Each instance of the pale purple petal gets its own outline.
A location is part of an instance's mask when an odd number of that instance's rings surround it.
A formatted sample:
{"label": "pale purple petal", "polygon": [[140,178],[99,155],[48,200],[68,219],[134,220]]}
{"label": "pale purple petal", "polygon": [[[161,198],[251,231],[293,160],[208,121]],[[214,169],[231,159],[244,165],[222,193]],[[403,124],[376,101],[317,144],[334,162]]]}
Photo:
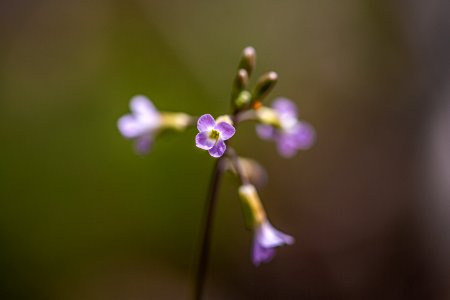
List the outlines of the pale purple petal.
{"label": "pale purple petal", "polygon": [[119,130],[124,137],[129,138],[134,138],[139,136],[143,134],[147,129],[147,127],[136,119],[134,116],[130,115],[125,115],[119,119],[117,124],[119,129]]}
{"label": "pale purple petal", "polygon": [[305,122],[301,122],[294,127],[292,131],[282,133],[276,138],[278,151],[281,155],[287,158],[294,156],[298,150],[303,149],[307,149],[312,146],[315,139],[315,132],[312,126]]}
{"label": "pale purple petal", "polygon": [[276,134],[276,131],[274,127],[269,125],[257,125],[256,128],[257,133],[260,138],[268,140],[274,139]]}
{"label": "pale purple petal", "polygon": [[134,146],[137,153],[142,154],[143,154],[147,153],[150,149],[153,143],[153,136],[151,135],[144,135],[137,138],[136,138]]}
{"label": "pale purple petal", "polygon": [[272,260],[276,252],[275,248],[270,248],[262,247],[259,243],[257,239],[256,238],[253,242],[252,257],[253,265],[258,266],[262,263],[266,263]]}
{"label": "pale purple petal", "polygon": [[208,131],[204,131],[197,134],[195,139],[197,147],[205,150],[209,150],[215,145],[216,141],[216,140],[209,138],[209,133]]}
{"label": "pale purple petal", "polygon": [[150,131],[156,129],[160,125],[161,119],[159,113],[152,103],[147,97],[140,95],[133,97],[130,102],[130,108],[135,119],[137,123],[139,123],[141,127],[145,131]]}
{"label": "pale purple petal", "polygon": [[286,98],[277,98],[272,105],[273,109],[278,113],[280,117],[284,118],[285,117],[292,118],[296,118],[297,116],[297,108],[295,103],[290,100]]}
{"label": "pale purple petal", "polygon": [[208,131],[213,128],[214,128],[215,124],[215,121],[213,117],[209,114],[205,114],[201,116],[200,116],[197,123],[197,127],[199,131],[199,132]]}
{"label": "pale purple petal", "polygon": [[256,233],[256,238],[263,248],[268,248],[275,247],[287,244],[289,245],[294,243],[294,238],[277,230],[267,221],[261,224]]}
{"label": "pale purple petal", "polygon": [[224,140],[227,140],[232,137],[235,133],[235,128],[231,125],[225,122],[221,122],[217,124],[216,124],[214,128],[216,130],[221,134],[221,138]]}
{"label": "pale purple petal", "polygon": [[294,243],[294,238],[281,232],[277,230],[266,220],[256,229],[255,236],[253,243],[252,258],[253,263],[257,266],[261,263],[270,261],[275,254],[275,248],[284,245],[289,245]]}
{"label": "pale purple petal", "polygon": [[306,149],[310,148],[313,144],[315,140],[315,131],[313,127],[308,123],[304,122],[302,122],[298,124],[298,128],[292,138],[295,140],[296,145],[298,149]]}
{"label": "pale purple petal", "polygon": [[160,115],[149,99],[141,95],[139,95],[132,98],[130,102],[130,108],[133,114],[128,114],[120,118],[117,123],[119,130],[124,137],[135,139],[135,150],[140,154],[148,152],[153,142],[154,137],[160,125],[161,121]]}
{"label": "pale purple petal", "polygon": [[209,150],[209,154],[213,157],[221,157],[224,153],[226,149],[226,146],[223,140],[219,138],[214,146]]}
{"label": "pale purple petal", "polygon": [[300,149],[298,149],[296,141],[290,136],[285,134],[279,136],[276,141],[277,141],[277,148],[280,155],[287,158],[293,157],[297,152]]}
{"label": "pale purple petal", "polygon": [[284,98],[279,98],[274,101],[272,106],[278,116],[280,124],[279,128],[267,125],[261,125],[257,126],[257,133],[262,139],[275,140],[277,144],[278,152],[285,157],[292,157],[300,150],[308,149],[314,143],[315,137],[315,132],[313,127],[307,123],[297,120],[297,109],[295,103],[288,99]]}
{"label": "pale purple petal", "polygon": [[146,97],[142,95],[137,95],[132,98],[130,102],[130,108],[133,113],[137,115],[151,116],[152,118],[156,113],[156,115],[160,115],[159,114],[157,110],[154,106],[152,102]]}

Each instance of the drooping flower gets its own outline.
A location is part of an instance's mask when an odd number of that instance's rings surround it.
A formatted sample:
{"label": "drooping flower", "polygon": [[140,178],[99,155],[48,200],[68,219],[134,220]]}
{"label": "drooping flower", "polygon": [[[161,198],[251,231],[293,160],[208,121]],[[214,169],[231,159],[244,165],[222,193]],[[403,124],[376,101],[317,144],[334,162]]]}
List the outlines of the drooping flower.
{"label": "drooping flower", "polygon": [[299,120],[297,116],[297,108],[293,102],[285,98],[279,98],[273,103],[272,108],[264,107],[257,111],[257,114],[260,120],[263,124],[256,127],[258,135],[263,139],[276,141],[277,145],[278,151],[283,157],[291,157],[295,155],[298,150],[304,150],[311,147],[315,138],[315,132],[312,126],[306,122]]}
{"label": "drooping flower", "polygon": [[142,95],[138,95],[131,98],[130,105],[131,114],[124,115],[119,119],[117,124],[120,132],[126,138],[135,140],[135,148],[137,152],[142,154],[148,152],[156,136],[161,130],[170,128],[178,130],[181,130],[185,128],[189,125],[191,117],[183,113],[159,112],[148,98]]}
{"label": "drooping flower", "polygon": [[204,114],[199,118],[197,123],[197,127],[199,131],[195,138],[196,146],[201,149],[208,150],[209,154],[213,157],[221,157],[224,153],[226,149],[226,145],[224,141],[229,139],[233,136],[235,132],[235,128],[228,122],[222,121],[218,118],[217,122],[210,114]]}
{"label": "drooping flower", "polygon": [[256,189],[252,184],[244,184],[239,189],[239,194],[244,206],[244,211],[247,225],[254,230],[254,235],[252,251],[252,262],[257,266],[263,263],[268,262],[272,259],[276,252],[277,247],[285,245],[292,245],[294,242],[294,238],[275,229],[268,220],[265,212]]}
{"label": "drooping flower", "polygon": [[272,259],[275,254],[277,247],[284,245],[291,245],[295,242],[293,237],[283,233],[274,228],[267,219],[259,225],[255,230],[252,253],[252,258],[254,265],[258,266],[262,263],[268,262]]}

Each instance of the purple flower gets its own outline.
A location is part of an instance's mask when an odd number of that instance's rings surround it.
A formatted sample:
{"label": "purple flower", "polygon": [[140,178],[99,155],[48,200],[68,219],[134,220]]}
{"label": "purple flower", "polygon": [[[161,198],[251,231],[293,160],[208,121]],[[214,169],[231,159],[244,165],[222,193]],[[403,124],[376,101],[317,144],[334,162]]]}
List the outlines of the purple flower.
{"label": "purple flower", "polygon": [[264,124],[265,125],[258,125],[256,129],[258,134],[262,139],[273,140],[277,143],[278,152],[285,157],[291,157],[295,155],[298,150],[307,149],[313,144],[315,137],[315,132],[312,126],[305,122],[298,119],[297,114],[297,108],[293,102],[284,98],[278,98],[273,104],[272,106],[276,119],[277,126]]}
{"label": "purple flower", "polygon": [[226,122],[222,121],[217,123],[210,114],[206,114],[201,116],[198,120],[197,125],[199,132],[195,137],[196,145],[199,148],[206,150],[208,150],[210,155],[214,157],[221,157],[224,153],[226,149],[226,145],[224,141],[229,139],[233,136],[235,132],[235,128],[230,124]]}
{"label": "purple flower", "polygon": [[133,97],[130,102],[130,108],[132,113],[123,116],[119,119],[117,124],[120,132],[125,138],[134,139],[136,151],[140,153],[144,153],[148,152],[150,148],[156,133],[159,129],[161,125],[161,115],[148,98],[141,95]]}
{"label": "purple flower", "polygon": [[252,256],[252,260],[255,266],[258,266],[262,263],[268,262],[272,259],[275,254],[276,250],[275,248],[284,245],[290,245],[294,243],[294,238],[275,229],[270,223],[267,219],[257,227],[255,231],[255,235],[253,243]]}

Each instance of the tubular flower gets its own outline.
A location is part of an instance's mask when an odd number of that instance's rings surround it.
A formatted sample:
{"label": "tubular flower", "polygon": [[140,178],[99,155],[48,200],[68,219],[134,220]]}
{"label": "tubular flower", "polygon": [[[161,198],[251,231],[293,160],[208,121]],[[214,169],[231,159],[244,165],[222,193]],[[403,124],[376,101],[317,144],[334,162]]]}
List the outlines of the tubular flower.
{"label": "tubular flower", "polygon": [[255,230],[255,234],[253,244],[252,255],[252,259],[253,263],[257,266],[261,263],[269,262],[275,254],[275,248],[284,245],[291,245],[295,242],[293,237],[283,233],[274,228],[267,219],[263,223],[259,224],[259,225]]}
{"label": "tubular flower", "polygon": [[224,153],[226,149],[226,145],[224,141],[230,139],[235,133],[235,128],[223,118],[225,121],[220,121],[219,117],[217,122],[210,114],[204,114],[199,118],[197,123],[197,127],[199,131],[195,138],[196,146],[201,149],[208,150],[209,154],[213,157],[221,157]]}
{"label": "tubular flower", "polygon": [[272,259],[275,254],[277,247],[284,245],[292,245],[294,242],[294,238],[275,229],[268,220],[256,190],[254,186],[250,184],[247,184],[240,187],[239,194],[243,202],[247,223],[250,223],[254,230],[254,235],[252,253],[252,260],[255,266],[268,262]]}
{"label": "tubular flower", "polygon": [[273,103],[272,108],[263,107],[256,112],[263,125],[258,125],[256,129],[258,134],[262,139],[273,140],[277,143],[278,152],[285,157],[291,157],[295,155],[297,151],[307,149],[311,147],[315,138],[315,132],[312,126],[306,122],[299,120],[297,116],[297,108],[293,102],[284,98],[279,98]]}
{"label": "tubular flower", "polygon": [[159,112],[148,98],[142,95],[138,95],[131,98],[130,105],[131,114],[124,115],[117,121],[118,128],[122,135],[126,138],[135,140],[135,148],[137,152],[142,154],[147,153],[150,149],[155,137],[161,130],[170,128],[177,130],[181,130],[187,127],[190,123],[191,117],[183,113]]}

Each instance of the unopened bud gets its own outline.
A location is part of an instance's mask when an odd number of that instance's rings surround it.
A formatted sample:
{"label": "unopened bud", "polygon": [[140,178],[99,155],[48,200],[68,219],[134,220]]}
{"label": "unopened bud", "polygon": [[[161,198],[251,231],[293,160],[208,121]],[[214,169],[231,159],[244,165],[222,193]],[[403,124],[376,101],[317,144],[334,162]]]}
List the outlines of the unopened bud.
{"label": "unopened bud", "polygon": [[256,63],[256,52],[254,48],[252,47],[246,47],[243,51],[241,59],[239,64],[238,69],[245,69],[247,72],[249,78],[251,74],[255,67]]}
{"label": "unopened bud", "polygon": [[251,102],[251,99],[252,97],[250,92],[243,90],[236,99],[235,102],[235,106],[239,109],[247,105]]}
{"label": "unopened bud", "polygon": [[278,80],[278,76],[276,72],[271,71],[262,75],[259,79],[255,87],[253,95],[253,100],[256,101],[262,101],[273,88]]}
{"label": "unopened bud", "polygon": [[216,123],[225,122],[231,125],[233,125],[233,122],[229,115],[223,115],[216,118]]}
{"label": "unopened bud", "polygon": [[233,101],[237,100],[236,99],[242,91],[246,89],[248,84],[249,79],[247,71],[244,69],[239,69],[236,75],[235,79],[233,83],[231,99]]}

